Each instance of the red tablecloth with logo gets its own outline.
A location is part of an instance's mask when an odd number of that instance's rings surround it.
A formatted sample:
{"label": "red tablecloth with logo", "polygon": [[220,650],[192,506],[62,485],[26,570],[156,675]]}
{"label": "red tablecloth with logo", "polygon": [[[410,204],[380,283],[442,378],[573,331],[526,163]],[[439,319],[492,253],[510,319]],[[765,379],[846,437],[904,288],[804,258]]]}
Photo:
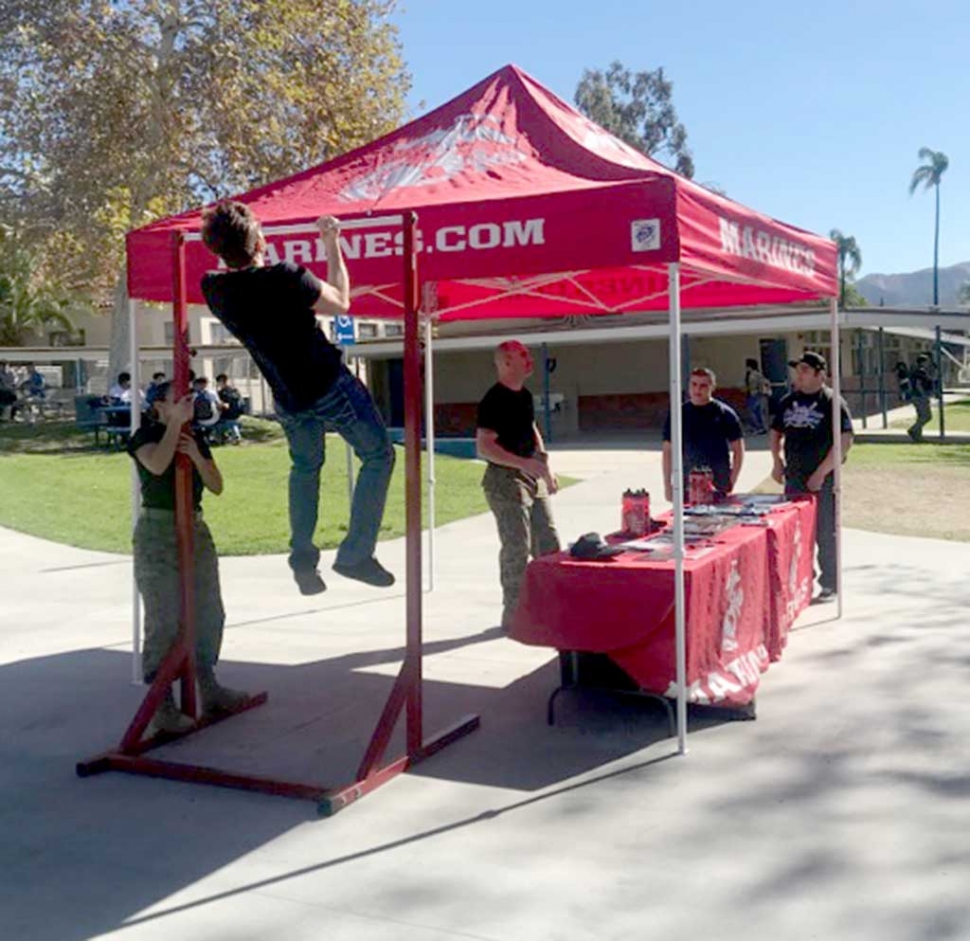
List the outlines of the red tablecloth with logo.
{"label": "red tablecloth with logo", "polygon": [[[810,601],[814,558],[814,502],[808,500],[772,509],[764,526],[735,525],[708,541],[687,547],[685,563],[686,631],[688,702],[739,707],[751,701],[768,662],[780,658],[791,623]],[[604,653],[621,666],[643,689],[669,696],[676,695],[674,592],[674,561],[652,559],[649,553],[629,551],[608,561],[580,561],[563,552],[534,560],[528,567],[510,635],[521,642],[564,650]]]}

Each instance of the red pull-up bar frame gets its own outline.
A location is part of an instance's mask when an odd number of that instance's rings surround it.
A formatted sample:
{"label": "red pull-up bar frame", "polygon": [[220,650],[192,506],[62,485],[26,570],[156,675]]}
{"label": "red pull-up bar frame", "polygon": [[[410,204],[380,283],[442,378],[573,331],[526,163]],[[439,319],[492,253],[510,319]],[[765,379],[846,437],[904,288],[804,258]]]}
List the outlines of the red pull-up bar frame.
{"label": "red pull-up bar frame", "polygon": [[[418,329],[418,281],[414,234],[417,217],[413,211],[392,219],[403,226],[404,298],[405,495],[406,499],[406,655],[352,784],[335,787],[238,774],[224,770],[145,757],[145,753],[268,701],[266,692],[254,695],[231,713],[197,719],[195,727],[182,734],[160,733],[147,739],[141,738],[173,681],[180,679],[181,711],[195,720],[197,711],[196,690],[193,520],[191,463],[185,455],[176,455],[176,517],[180,591],[180,627],[177,639],[117,748],[77,764],[77,775],[85,777],[111,770],[194,783],[216,785],[314,801],[323,815],[331,815],[480,726],[478,715],[467,715],[448,728],[426,739],[423,732],[422,675],[422,555],[421,532],[421,371]],[[178,232],[173,236],[174,304],[174,386],[181,392],[188,389],[189,345],[185,276],[186,233]],[[406,754],[381,767],[381,762],[402,710],[406,710]],[[377,219],[344,223],[347,228],[374,225]],[[286,226],[286,231],[310,231],[304,226]]]}

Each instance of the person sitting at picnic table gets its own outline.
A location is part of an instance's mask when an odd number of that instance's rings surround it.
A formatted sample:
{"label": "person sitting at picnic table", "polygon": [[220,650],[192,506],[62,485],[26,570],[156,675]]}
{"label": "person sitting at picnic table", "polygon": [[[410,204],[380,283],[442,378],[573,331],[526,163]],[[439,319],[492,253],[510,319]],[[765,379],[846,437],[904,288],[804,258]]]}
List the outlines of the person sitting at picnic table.
{"label": "person sitting at picnic table", "polygon": [[27,376],[20,382],[20,387],[27,399],[42,400],[46,398],[46,382],[42,374],[39,373],[34,363],[30,362],[26,364]]}
{"label": "person sitting at picnic table", "polygon": [[194,410],[194,424],[204,430],[206,434],[219,422],[221,414],[221,403],[216,393],[208,388],[208,377],[203,375],[193,379],[192,388],[195,395]]}
{"label": "person sitting at picnic table", "polygon": [[[687,483],[691,470],[706,468],[712,470],[715,492],[722,498],[732,493],[741,470],[745,453],[742,426],[737,414],[730,406],[712,396],[716,386],[716,377],[712,369],[698,368],[692,371],[689,378],[689,400],[682,405],[683,425],[683,466],[684,494],[688,492]],[[663,429],[663,449],[662,460],[665,496],[668,501],[672,500],[672,466],[671,417],[669,411]]]}
{"label": "person sitting at picnic table", "polygon": [[[225,617],[219,581],[218,558],[211,534],[202,517],[202,495],[206,489],[219,496],[223,489],[223,479],[201,432],[185,427],[194,415],[195,394],[177,399],[171,382],[155,386],[141,427],[131,438],[127,450],[135,460],[141,484],[142,506],[133,537],[135,580],[144,602],[145,638],[142,665],[145,682],[152,683],[179,634],[181,592],[180,588],[175,506],[176,453],[185,455],[192,463],[192,478],[195,604],[196,610],[195,652],[202,711],[207,716],[237,709],[249,695],[223,686],[217,681],[214,670],[221,650]],[[178,709],[170,686],[153,719],[150,731],[177,733],[193,728],[193,720]]]}
{"label": "person sitting at picnic table", "polygon": [[131,388],[131,376],[129,372],[124,371],[118,374],[117,380],[110,388],[108,392],[108,397],[111,403],[117,405],[126,404],[130,404],[132,391]]}
{"label": "person sitting at picnic table", "polygon": [[12,420],[17,399],[16,388],[16,380],[14,374],[9,370],[6,362],[0,362],[0,419],[3,419],[7,414]]}
{"label": "person sitting at picnic table", "polygon": [[146,409],[149,407],[147,401],[149,398],[154,396],[154,388],[166,381],[166,374],[162,371],[156,371],[152,376],[151,381],[147,387],[145,393]]}

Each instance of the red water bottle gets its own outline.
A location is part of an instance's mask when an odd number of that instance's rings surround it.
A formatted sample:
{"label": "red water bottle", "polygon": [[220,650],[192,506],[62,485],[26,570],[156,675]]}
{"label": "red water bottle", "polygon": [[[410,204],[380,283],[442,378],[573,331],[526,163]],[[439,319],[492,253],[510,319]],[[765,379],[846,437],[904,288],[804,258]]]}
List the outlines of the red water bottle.
{"label": "red water bottle", "polygon": [[647,535],[650,530],[650,511],[649,494],[645,489],[633,490],[628,489],[623,493],[621,523],[622,531],[635,537],[641,537]]}

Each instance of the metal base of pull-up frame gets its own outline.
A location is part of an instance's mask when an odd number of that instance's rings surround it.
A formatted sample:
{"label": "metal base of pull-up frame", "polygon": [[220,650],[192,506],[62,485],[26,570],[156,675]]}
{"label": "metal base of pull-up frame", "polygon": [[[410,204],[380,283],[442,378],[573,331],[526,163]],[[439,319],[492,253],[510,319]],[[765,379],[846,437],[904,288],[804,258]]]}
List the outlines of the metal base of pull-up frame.
{"label": "metal base of pull-up frame", "polygon": [[[316,802],[322,815],[332,815],[477,728],[481,719],[472,714],[430,737],[424,736],[422,689],[421,374],[418,328],[418,284],[414,234],[417,215],[412,213],[342,222],[344,229],[394,225],[403,227],[404,285],[403,307],[404,317],[405,474],[406,503],[406,656],[352,782],[338,787],[240,774],[225,770],[146,757],[146,753],[267,702],[267,693],[255,694],[231,712],[197,719],[195,644],[195,623],[191,467],[188,457],[180,454],[176,457],[176,517],[180,590],[180,632],[117,748],[76,764],[77,775],[86,777],[110,770],[199,784],[222,786]],[[180,391],[188,388],[189,344],[185,266],[186,242],[199,240],[199,234],[178,232],[173,236],[174,308],[174,385]],[[160,733],[145,740],[144,734],[173,681],[180,680],[180,711],[195,720],[195,726],[181,734]],[[406,750],[403,756],[382,765],[390,739],[402,712],[406,713]],[[303,224],[265,229],[267,235],[316,233],[315,227]]]}

